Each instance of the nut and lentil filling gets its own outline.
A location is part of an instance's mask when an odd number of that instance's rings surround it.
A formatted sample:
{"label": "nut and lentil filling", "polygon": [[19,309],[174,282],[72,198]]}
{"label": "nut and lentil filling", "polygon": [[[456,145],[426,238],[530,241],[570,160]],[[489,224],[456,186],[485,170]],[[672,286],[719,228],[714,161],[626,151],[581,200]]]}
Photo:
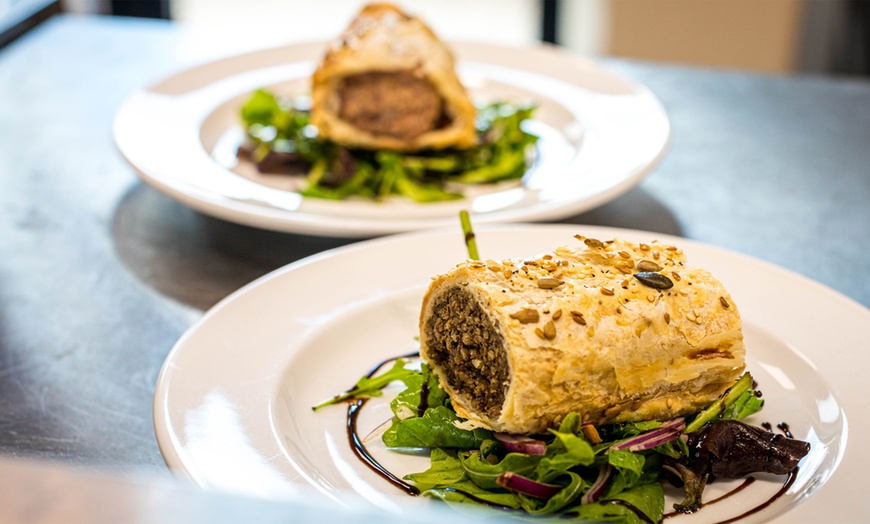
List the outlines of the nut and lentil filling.
{"label": "nut and lentil filling", "polygon": [[471,293],[459,286],[453,286],[436,298],[432,310],[433,314],[428,318],[425,327],[430,342],[428,354],[433,363],[441,367],[449,385],[466,398],[476,411],[484,413],[489,417],[496,418],[500,415],[508,386],[509,372],[503,337],[499,332],[498,327],[484,312]]}
{"label": "nut and lentil filling", "polygon": [[444,103],[436,89],[428,80],[415,76],[409,72],[389,72],[373,71],[350,76],[344,79],[339,89],[339,93],[341,100],[340,117],[358,128],[377,135],[401,138],[415,138],[427,132],[438,128],[444,118]]}

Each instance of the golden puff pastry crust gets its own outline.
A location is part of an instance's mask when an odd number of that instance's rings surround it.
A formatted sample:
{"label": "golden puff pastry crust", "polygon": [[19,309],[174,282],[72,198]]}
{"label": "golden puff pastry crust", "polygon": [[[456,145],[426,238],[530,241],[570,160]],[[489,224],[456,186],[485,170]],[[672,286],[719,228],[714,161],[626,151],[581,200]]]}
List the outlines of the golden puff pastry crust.
{"label": "golden puff pastry crust", "polygon": [[460,416],[493,430],[521,434],[539,433],[557,425],[569,412],[580,412],[585,420],[596,424],[650,420],[667,420],[698,411],[712,402],[738,379],[746,366],[740,314],[727,291],[708,271],[688,265],[681,249],[656,243],[640,244],[616,240],[607,242],[577,237],[584,242],[529,259],[466,261],[433,280],[424,298],[420,320],[421,355],[439,377]]}
{"label": "golden puff pastry crust", "polygon": [[311,121],[318,129],[320,136],[349,147],[411,151],[452,147],[464,148],[476,145],[475,108],[456,74],[454,58],[450,51],[420,19],[408,15],[391,4],[372,4],[365,7],[328,51],[313,75]]}

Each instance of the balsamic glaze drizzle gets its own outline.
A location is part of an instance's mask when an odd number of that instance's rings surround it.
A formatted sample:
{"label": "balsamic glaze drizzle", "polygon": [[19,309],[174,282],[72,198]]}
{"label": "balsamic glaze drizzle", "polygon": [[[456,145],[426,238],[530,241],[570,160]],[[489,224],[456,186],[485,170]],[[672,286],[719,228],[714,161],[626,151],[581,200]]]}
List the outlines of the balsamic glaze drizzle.
{"label": "balsamic glaze drizzle", "polygon": [[[775,426],[788,438],[794,438],[793,434],[791,433],[789,425],[785,422],[780,422]],[[764,422],[760,423],[762,427],[769,432],[773,431],[773,427],[770,422]]]}
{"label": "balsamic glaze drizzle", "polygon": [[416,496],[420,494],[419,489],[407,482],[397,477],[382,466],[368,451],[358,435],[356,424],[359,411],[365,403],[367,399],[357,399],[349,403],[347,415],[347,430],[348,440],[352,449],[357,457],[372,470],[386,480],[409,495]]}
{"label": "balsamic glaze drizzle", "polygon": [[[718,522],[715,524],[728,524],[739,521],[765,509],[787,492],[794,482],[800,468],[796,468],[788,473],[785,481],[780,489],[766,501],[758,505],[735,517]],[[701,504],[699,510],[704,507],[722,501],[743,490],[757,480],[752,476],[746,478],[742,484],[725,494],[715,499]],[[677,512],[671,512],[663,515],[663,520],[682,514]]]}
{"label": "balsamic glaze drizzle", "polygon": [[771,497],[763,503],[733,518],[718,522],[717,524],[729,524],[743,519],[765,509],[787,492],[794,482],[797,476],[799,469],[797,467],[789,473],[782,487]]}
{"label": "balsamic glaze drizzle", "polygon": [[[348,405],[346,426],[348,442],[355,455],[367,466],[380,476],[409,495],[416,496],[420,494],[419,489],[407,482],[397,477],[385,468],[368,452],[357,431],[357,420],[359,412],[368,399],[355,399],[349,401]],[[418,351],[409,354],[383,360],[377,364],[366,374],[366,378],[372,378],[383,366],[402,358],[411,358],[419,356]]]}
{"label": "balsamic glaze drizzle", "polygon": [[[756,479],[750,476],[745,479],[743,483],[734,489],[715,499],[700,504],[697,511],[706,506],[719,502],[732,496],[738,493],[753,483]],[[683,513],[675,511],[673,512],[667,513],[663,516],[663,520],[677,516]]]}

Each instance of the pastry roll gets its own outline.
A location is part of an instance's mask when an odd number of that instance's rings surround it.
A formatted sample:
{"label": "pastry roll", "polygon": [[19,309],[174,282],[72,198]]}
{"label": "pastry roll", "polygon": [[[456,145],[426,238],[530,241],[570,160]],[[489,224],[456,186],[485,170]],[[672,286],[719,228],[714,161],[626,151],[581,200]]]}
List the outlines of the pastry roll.
{"label": "pastry roll", "polygon": [[597,424],[649,420],[666,420],[695,412],[708,405],[736,381],[744,369],[745,350],[739,313],[727,290],[705,270],[688,265],[681,249],[655,242],[637,244],[618,240],[605,242],[578,236],[577,247],[564,247],[534,258],[497,261],[466,261],[433,280],[424,298],[420,320],[421,357],[432,366],[460,416],[496,431],[523,434],[539,433],[556,426],[569,412],[580,412],[584,421]]}
{"label": "pastry roll", "polygon": [[476,110],[455,73],[454,58],[449,50],[422,21],[406,14],[390,4],[373,4],[364,8],[329,50],[313,75],[311,121],[318,128],[319,136],[349,147],[406,151],[452,147],[462,148],[476,145],[477,139],[474,122]]}

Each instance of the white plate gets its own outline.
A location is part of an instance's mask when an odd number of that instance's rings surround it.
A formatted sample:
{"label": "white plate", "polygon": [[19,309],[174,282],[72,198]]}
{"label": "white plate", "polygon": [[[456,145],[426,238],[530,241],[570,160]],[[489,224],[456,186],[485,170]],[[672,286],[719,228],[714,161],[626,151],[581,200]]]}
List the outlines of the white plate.
{"label": "white plate", "polygon": [[662,105],[646,88],[607,71],[591,61],[553,48],[515,49],[479,44],[455,44],[461,78],[473,96],[493,99],[534,100],[540,105],[530,131],[540,135],[537,161],[519,184],[470,187],[463,200],[419,205],[396,197],[383,202],[304,199],[294,190],[296,182],[288,176],[258,174],[250,164],[236,163],[235,151],[243,136],[238,109],[254,89],[264,86],[287,96],[308,93],[310,76],[323,51],[323,44],[308,44],[265,50],[218,61],[185,71],[129,96],[117,111],[113,133],[120,152],[145,181],[188,206],[220,218],[257,227],[297,233],[350,237],[367,236],[453,225],[458,209],[470,209],[477,224],[555,219],[576,214],[609,201],[634,186],[664,152],[669,140],[670,126]]}
{"label": "white plate", "polygon": [[[307,485],[338,501],[358,496],[393,512],[410,498],[367,469],[352,453],[346,439],[344,406],[336,406],[314,413],[310,406],[349,387],[377,361],[414,351],[420,301],[431,276],[446,270],[467,256],[460,230],[456,229],[407,234],[358,243],[301,260],[253,282],[222,301],[180,339],[165,362],[156,390],[154,418],[158,442],[168,465],[202,486],[273,496],[291,494]],[[729,289],[743,316],[749,366],[768,402],[757,421],[788,422],[796,437],[810,441],[813,447],[789,493],[751,520],[841,521],[870,513],[870,497],[863,496],[863,481],[870,464],[861,442],[846,437],[870,435],[870,415],[866,408],[866,373],[870,351],[866,330],[870,324],[870,310],[817,283],[777,267],[737,254],[682,239],[652,233],[585,226],[515,226],[478,227],[478,246],[485,259],[533,255],[573,241],[576,233],[603,239],[615,237],[647,242],[654,238],[683,247],[692,263],[710,269]],[[759,481],[732,498],[675,521],[712,521],[733,517],[765,499],[782,484],[780,479]],[[400,474],[427,469],[429,459],[388,452],[376,438],[368,446],[388,468]],[[391,416],[385,398],[368,403],[359,421],[363,435]],[[717,482],[708,487],[707,500],[736,484]]]}

